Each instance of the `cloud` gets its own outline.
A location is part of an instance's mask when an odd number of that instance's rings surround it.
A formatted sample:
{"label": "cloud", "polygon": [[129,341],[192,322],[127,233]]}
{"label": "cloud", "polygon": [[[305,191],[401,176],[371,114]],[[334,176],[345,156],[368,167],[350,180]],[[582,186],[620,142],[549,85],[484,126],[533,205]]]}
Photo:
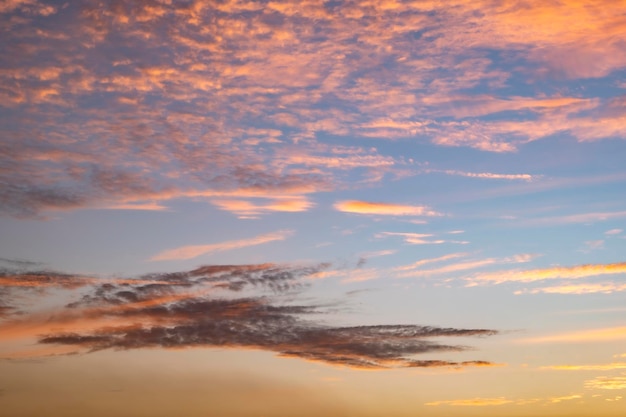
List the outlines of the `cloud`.
{"label": "cloud", "polygon": [[467,253],[454,253],[437,258],[422,260],[412,264],[395,268],[396,271],[402,271],[396,275],[400,278],[415,277],[426,277],[434,275],[448,274],[454,272],[466,271],[481,268],[488,265],[515,263],[526,263],[533,259],[538,255],[528,254],[520,254],[504,258],[490,258],[475,260],[470,260],[454,263],[436,268],[428,269],[420,269],[421,266],[433,263],[440,262],[467,256]]}
{"label": "cloud", "polygon": [[[43,218],[42,212],[100,207],[146,209],[165,207],[176,198],[195,199],[189,194],[252,191],[270,200],[283,190],[309,187],[307,193],[292,193],[291,197],[377,183],[389,175],[398,178],[413,174],[405,159],[369,147],[353,145],[354,139],[411,140],[438,146],[463,146],[489,152],[515,152],[527,143],[562,133],[580,141],[625,137],[626,129],[619,99],[568,89],[524,96],[510,94],[510,81],[535,85],[538,79],[569,80],[611,76],[626,67],[621,3],[602,1],[498,5],[493,2],[454,0],[445,4],[405,2],[382,3],[272,2],[264,5],[240,2],[210,3],[168,2],[106,3],[90,0],[58,7],[34,0],[10,0],[0,6],[7,28],[3,41],[13,59],[0,70],[0,126],[4,134],[0,152],[0,213],[11,216]],[[524,181],[531,175],[449,170],[450,175]],[[351,146],[327,145],[322,136],[351,141]],[[263,203],[250,209],[258,216],[275,211]],[[479,89],[489,93],[468,94]]]}
{"label": "cloud", "polygon": [[428,244],[441,244],[445,243],[462,244],[467,244],[471,242],[465,241],[454,240],[432,239],[427,239],[434,236],[431,234],[425,234],[409,232],[380,232],[375,235],[376,238],[383,238],[389,236],[399,236],[403,238],[406,243],[415,245]]}
{"label": "cloud", "polygon": [[164,211],[169,209],[165,206],[157,203],[122,203],[118,204],[107,205],[102,207],[103,209],[116,210],[130,210],[153,211]]}
{"label": "cloud", "polygon": [[545,370],[575,371],[606,371],[622,369],[626,369],[626,363],[619,362],[617,363],[606,364],[592,365],[561,365],[545,366],[539,368]]}
{"label": "cloud", "polygon": [[110,349],[213,347],[238,349],[249,348],[274,352],[279,355],[362,369],[381,369],[403,367],[446,367],[491,366],[487,361],[467,361],[417,360],[413,356],[421,354],[464,351],[469,348],[461,345],[440,343],[434,339],[475,336],[480,337],[498,334],[495,330],[449,328],[414,325],[386,325],[334,326],[319,323],[314,317],[327,311],[328,304],[299,304],[294,297],[307,285],[307,278],[329,268],[328,264],[307,266],[258,264],[254,265],[211,265],[184,272],[145,275],[136,280],[124,279],[120,282],[92,283],[81,290],[79,299],[52,313],[31,313],[0,323],[2,339],[37,336],[39,345],[52,346],[52,351],[66,353],[89,352]]}
{"label": "cloud", "polygon": [[203,255],[211,253],[232,250],[271,242],[284,240],[293,234],[293,231],[287,230],[260,235],[253,238],[229,241],[219,243],[204,245],[192,245],[166,250],[159,253],[150,258],[151,261],[184,260],[191,259]]}
{"label": "cloud", "polygon": [[626,390],[626,377],[616,376],[618,377],[598,377],[594,379],[585,381],[585,388],[590,389],[616,390]]}
{"label": "cloud", "polygon": [[531,225],[543,225],[547,224],[552,225],[559,224],[582,223],[591,223],[626,217],[626,211],[618,211],[614,212],[596,212],[557,216],[525,220],[522,224]]}
{"label": "cloud", "polygon": [[212,200],[212,203],[221,209],[227,211],[237,214],[241,218],[256,218],[261,214],[272,212],[301,212],[306,211],[314,205],[305,198],[298,196],[299,197],[276,199],[266,204],[256,204],[250,201],[237,199],[218,199]]}
{"label": "cloud", "polygon": [[595,342],[603,342],[619,340],[626,340],[626,327],[613,327],[609,328],[593,329],[561,333],[545,336],[523,339],[519,341],[523,343],[561,343],[584,342],[594,343]]}
{"label": "cloud", "polygon": [[403,238],[406,243],[411,244],[441,244],[447,242],[444,240],[433,240],[425,239],[434,236],[430,234],[408,233],[392,232],[382,232],[375,235],[375,237],[379,238],[383,238],[389,236],[399,236]]}
{"label": "cloud", "polygon": [[372,215],[408,216],[440,216],[441,214],[436,212],[425,206],[405,205],[389,203],[360,201],[356,200],[347,200],[345,201],[340,201],[334,204],[335,209],[342,212]]}
{"label": "cloud", "polygon": [[602,283],[588,283],[566,284],[561,285],[519,290],[515,291],[515,294],[537,294],[541,293],[552,294],[588,294],[599,293],[610,294],[610,293],[626,291],[626,284],[623,284],[608,282]]}
{"label": "cloud", "polygon": [[453,253],[434,258],[424,259],[415,262],[409,265],[395,267],[394,270],[399,271],[404,271],[409,270],[416,269],[424,265],[432,263],[436,263],[467,256],[467,253]]}
{"label": "cloud", "polygon": [[362,253],[361,256],[366,259],[376,257],[387,256],[395,254],[398,251],[394,249],[386,249],[388,250],[383,250],[367,252]]}
{"label": "cloud", "polygon": [[577,279],[605,275],[621,274],[626,273],[626,263],[601,264],[590,264],[567,267],[559,267],[525,270],[512,270],[476,275],[470,279],[471,284],[475,285],[480,284],[498,284],[510,282],[515,282],[528,283],[547,280],[560,279]]}
{"label": "cloud", "polygon": [[443,173],[448,175],[461,176],[472,178],[489,179],[519,180],[526,181],[531,181],[536,180],[540,176],[528,174],[508,174],[486,173],[487,172],[479,173],[469,172],[454,170],[441,170],[429,169],[424,172],[430,172]]}
{"label": "cloud", "polygon": [[433,406],[447,405],[450,406],[466,406],[477,407],[494,406],[498,406],[512,403],[514,402],[503,397],[499,397],[495,398],[478,398],[468,399],[452,400],[429,402],[424,405]]}
{"label": "cloud", "polygon": [[550,404],[561,403],[559,402],[574,400],[583,398],[583,396],[578,394],[573,394],[571,395],[556,397],[522,399],[509,399],[505,397],[487,398],[478,398],[466,399],[448,400],[431,402],[424,404],[430,406],[439,406],[443,405],[447,406],[476,407],[484,407],[497,406],[509,404],[513,404],[519,406],[542,403],[545,405]]}
{"label": "cloud", "polygon": [[608,236],[617,235],[622,233],[623,231],[623,229],[619,229],[615,228],[617,229],[611,229],[605,232],[604,234]]}

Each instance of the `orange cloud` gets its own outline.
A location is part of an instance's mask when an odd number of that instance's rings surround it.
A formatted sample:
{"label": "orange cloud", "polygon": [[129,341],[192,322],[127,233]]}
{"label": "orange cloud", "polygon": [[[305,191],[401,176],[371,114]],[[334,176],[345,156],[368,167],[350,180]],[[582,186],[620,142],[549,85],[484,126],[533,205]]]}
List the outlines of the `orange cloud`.
{"label": "orange cloud", "polygon": [[520,399],[508,399],[504,397],[490,398],[479,398],[454,400],[438,401],[427,403],[424,405],[435,406],[445,405],[450,406],[480,407],[497,406],[508,404],[512,404],[520,406],[539,403],[548,404],[552,404],[584,398],[583,396],[578,394],[572,394],[572,395],[542,398]]}
{"label": "orange cloud", "polygon": [[210,201],[216,206],[223,210],[231,212],[237,215],[241,218],[255,218],[262,213],[273,212],[301,212],[306,211],[314,205],[304,197],[294,197],[292,198],[283,198],[276,199],[266,204],[256,204],[247,200],[225,199],[217,199]]}
{"label": "orange cloud", "polygon": [[271,242],[284,240],[293,234],[293,231],[287,230],[283,230],[258,236],[253,238],[229,241],[214,244],[204,245],[191,245],[163,251],[150,258],[151,261],[182,260],[191,259],[205,254],[231,250],[258,245]]}
{"label": "orange cloud", "polygon": [[[43,211],[101,207],[156,210],[173,198],[243,198],[246,193],[269,199],[341,189],[348,183],[361,186],[380,181],[388,172],[397,177],[411,174],[401,159],[357,146],[346,146],[343,153],[322,144],[318,134],[330,134],[342,138],[416,138],[443,146],[466,146],[490,152],[513,152],[528,142],[564,132],[579,140],[598,140],[626,135],[626,120],[619,99],[594,96],[589,89],[577,96],[547,92],[531,96],[510,95],[505,87],[514,75],[529,84],[537,79],[602,77],[625,68],[623,1],[507,2],[452,0],[443,5],[436,2],[271,2],[264,6],[250,2],[175,4],[140,2],[102,10],[96,2],[87,2],[82,8],[49,6],[33,0],[10,0],[0,7],[7,23],[6,42],[9,47],[28,51],[0,70],[0,104],[20,111],[20,134],[7,130],[12,148],[0,164],[15,164],[3,174],[2,183],[16,184],[0,202],[0,211],[19,217],[37,216]],[[505,174],[448,170],[447,174],[478,178],[530,181],[529,174]],[[74,160],[80,156],[122,181],[93,181],[97,173]],[[120,50],[112,52],[109,33],[112,27],[132,58]],[[254,216],[277,211],[262,204],[242,216]],[[64,113],[71,107],[73,117],[60,124],[49,112]],[[394,215],[433,215],[416,213],[415,206],[405,214],[387,207],[381,211]],[[485,86],[490,92],[470,96],[467,92]],[[75,158],[58,156],[71,147]],[[20,140],[20,136],[40,138],[34,142]],[[97,101],[98,105],[85,107],[80,104]],[[112,53],[105,64],[100,57]],[[108,153],[100,152],[104,142]]]}
{"label": "orange cloud", "polygon": [[584,342],[594,343],[595,342],[605,342],[619,340],[626,340],[626,327],[613,327],[609,328],[593,329],[556,334],[552,335],[529,338],[520,340],[521,343],[561,343]]}
{"label": "orange cloud", "polygon": [[599,377],[591,380],[585,381],[585,388],[592,389],[615,390],[626,390],[626,377],[621,377]]}
{"label": "orange cloud", "polygon": [[545,366],[539,368],[545,370],[552,370],[575,371],[608,371],[613,370],[626,369],[626,363],[620,362],[616,363],[595,365],[563,365]]}
{"label": "orange cloud", "polygon": [[398,274],[397,276],[401,278],[416,277],[426,277],[434,275],[446,274],[449,273],[470,270],[502,262],[495,258],[490,258],[486,259],[473,261],[462,262],[428,270],[415,270]]}
{"label": "orange cloud", "polygon": [[336,210],[343,212],[360,214],[377,215],[408,216],[440,216],[441,214],[432,210],[426,206],[405,205],[379,202],[370,202],[354,200],[336,202],[334,206]]}
{"label": "orange cloud", "polygon": [[508,282],[521,282],[525,283],[555,279],[577,279],[596,276],[618,274],[626,273],[626,262],[621,263],[605,264],[592,264],[567,267],[558,267],[541,269],[500,271],[498,272],[477,275],[470,279],[471,284],[482,284],[486,283],[497,284]]}
{"label": "orange cloud", "polygon": [[483,398],[463,399],[455,400],[437,401],[433,402],[425,403],[425,405],[430,406],[441,406],[439,405],[458,406],[483,407],[488,406],[498,406],[512,403],[514,402],[503,397],[499,397],[497,398]]}
{"label": "orange cloud", "polygon": [[556,286],[519,290],[515,291],[515,294],[537,294],[541,293],[552,294],[588,294],[599,293],[610,294],[610,293],[626,291],[626,284],[610,283],[592,283],[570,284],[565,284]]}

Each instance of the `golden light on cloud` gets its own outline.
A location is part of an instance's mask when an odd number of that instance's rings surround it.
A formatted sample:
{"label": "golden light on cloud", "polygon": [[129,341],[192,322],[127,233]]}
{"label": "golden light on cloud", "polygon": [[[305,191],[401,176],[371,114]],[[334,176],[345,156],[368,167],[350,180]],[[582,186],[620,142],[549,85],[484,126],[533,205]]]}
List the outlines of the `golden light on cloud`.
{"label": "golden light on cloud", "polygon": [[500,284],[507,282],[521,282],[526,283],[554,279],[576,279],[604,275],[622,274],[626,273],[626,262],[606,264],[591,264],[568,267],[557,267],[540,269],[524,270],[516,270],[500,271],[492,273],[475,275],[470,281],[477,284],[482,283]]}
{"label": "golden light on cloud", "polygon": [[212,244],[204,245],[192,245],[166,250],[159,253],[150,258],[151,261],[185,260],[194,258],[206,254],[231,250],[258,245],[271,242],[284,240],[291,236],[294,232],[290,230],[283,230],[247,239],[235,240]]}
{"label": "golden light on cloud", "polygon": [[597,293],[610,294],[610,293],[626,291],[626,284],[622,284],[607,282],[604,283],[595,283],[565,284],[556,286],[519,290],[515,291],[515,294],[537,294],[541,293],[550,294],[590,294]]}
{"label": "golden light on cloud", "polygon": [[466,399],[452,400],[429,402],[424,405],[431,406],[437,406],[446,405],[450,406],[473,407],[479,407],[498,406],[513,403],[514,401],[502,397],[496,398],[480,398]]}
{"label": "golden light on cloud", "polygon": [[555,334],[553,335],[529,338],[518,340],[522,343],[575,343],[573,342],[588,343],[605,342],[621,340],[626,340],[626,327],[611,327],[609,328],[593,329]]}
{"label": "golden light on cloud", "polygon": [[339,211],[350,213],[372,215],[408,216],[441,216],[441,213],[431,210],[429,207],[420,205],[407,205],[387,203],[377,202],[371,202],[355,200],[348,200],[335,203],[334,208]]}
{"label": "golden light on cloud", "polygon": [[218,199],[212,200],[212,203],[220,209],[231,212],[237,215],[241,218],[257,218],[260,214],[264,214],[270,212],[301,212],[306,211],[314,205],[305,197],[298,196],[298,197],[276,199],[264,204],[253,203],[251,201],[239,199]]}
{"label": "golden light on cloud", "polygon": [[545,366],[539,368],[545,370],[571,371],[606,371],[615,370],[626,369],[626,363],[622,362],[615,363],[606,364],[590,365],[561,365]]}
{"label": "golden light on cloud", "polygon": [[617,376],[615,377],[599,377],[589,380],[585,382],[585,387],[589,389],[617,390],[626,390],[626,376]]}
{"label": "golden light on cloud", "polygon": [[430,406],[440,406],[442,405],[460,407],[485,407],[506,405],[509,404],[519,406],[538,404],[546,405],[551,404],[557,404],[566,401],[581,399],[584,397],[579,394],[572,394],[570,395],[540,398],[520,399],[509,399],[505,397],[487,398],[476,398],[470,399],[448,400],[431,402],[424,404]]}

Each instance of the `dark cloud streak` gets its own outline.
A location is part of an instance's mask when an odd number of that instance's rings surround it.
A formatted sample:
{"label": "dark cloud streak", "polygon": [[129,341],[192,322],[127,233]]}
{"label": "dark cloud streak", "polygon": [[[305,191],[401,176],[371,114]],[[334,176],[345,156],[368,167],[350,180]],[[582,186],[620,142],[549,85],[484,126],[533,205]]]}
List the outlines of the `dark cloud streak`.
{"label": "dark cloud streak", "polygon": [[49,331],[38,339],[40,344],[73,346],[82,351],[97,351],[107,349],[171,348],[202,347],[252,348],[274,352],[281,356],[298,358],[363,369],[383,369],[396,367],[473,366],[489,362],[415,361],[413,355],[467,350],[465,346],[441,343],[432,339],[444,337],[478,337],[495,335],[497,331],[485,329],[463,329],[413,325],[336,326],[321,321],[319,317],[329,317],[329,306],[318,302],[304,304],[297,302],[298,296],[308,284],[306,278],[330,267],[325,263],[309,266],[268,264],[250,265],[211,265],[184,272],[147,274],[134,279],[116,278],[106,280],[90,277],[48,272],[26,272],[4,273],[3,289],[13,291],[37,288],[79,291],[83,295],[50,318],[66,325],[74,321],[111,321],[112,325],[99,324],[90,331]]}

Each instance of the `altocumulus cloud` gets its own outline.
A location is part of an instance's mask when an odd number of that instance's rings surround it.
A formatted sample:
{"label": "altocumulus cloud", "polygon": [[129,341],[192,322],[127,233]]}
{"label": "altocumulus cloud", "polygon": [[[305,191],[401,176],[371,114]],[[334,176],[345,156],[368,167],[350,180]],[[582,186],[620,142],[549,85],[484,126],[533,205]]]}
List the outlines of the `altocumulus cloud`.
{"label": "altocumulus cloud", "polygon": [[[401,2],[305,2],[295,0],[244,2],[82,0],[78,1],[14,0],[0,3],[3,28],[0,51],[11,58],[0,65],[0,213],[18,217],[36,217],[49,210],[92,208],[162,210],[178,199],[203,199],[240,217],[255,217],[266,213],[305,211],[314,206],[311,194],[380,182],[387,174],[398,177],[411,172],[407,159],[357,144],[360,138],[370,138],[384,144],[389,140],[418,140],[436,146],[468,147],[490,152],[511,152],[532,141],[565,132],[580,141],[625,137],[626,132],[621,99],[600,96],[570,97],[566,95],[512,96],[504,80],[526,83],[549,74],[560,74],[571,80],[609,76],[625,68],[623,1],[588,0],[582,5],[569,2],[512,2],[505,8],[493,1]],[[351,213],[424,216],[436,214],[426,207],[382,205],[342,202],[337,209]],[[446,175],[531,182],[536,176],[526,173],[508,174],[443,170]],[[332,146],[317,139],[320,132],[351,141],[349,146]],[[480,85],[491,85],[490,94],[468,95],[468,91]],[[581,220],[576,216],[559,222]]]}
{"label": "altocumulus cloud", "polygon": [[301,303],[297,301],[310,282],[307,278],[329,268],[331,264],[301,265],[284,265],[267,263],[246,265],[211,265],[184,272],[148,274],[134,279],[124,278],[106,279],[45,271],[28,272],[3,270],[0,277],[1,295],[12,298],[20,292],[36,290],[35,297],[44,297],[51,289],[68,292],[71,301],[50,314],[35,313],[31,309],[13,305],[0,323],[0,341],[17,334],[21,337],[37,337],[38,344],[59,347],[65,353],[89,352],[107,349],[176,348],[194,347],[249,348],[274,352],[279,355],[362,369],[381,369],[403,367],[448,367],[489,366],[494,364],[483,360],[457,362],[445,360],[418,360],[413,357],[420,354],[463,351],[469,347],[453,343],[441,343],[440,338],[494,336],[498,331],[487,329],[467,329],[405,324],[344,326],[334,326],[315,319],[337,305],[325,303]]}

